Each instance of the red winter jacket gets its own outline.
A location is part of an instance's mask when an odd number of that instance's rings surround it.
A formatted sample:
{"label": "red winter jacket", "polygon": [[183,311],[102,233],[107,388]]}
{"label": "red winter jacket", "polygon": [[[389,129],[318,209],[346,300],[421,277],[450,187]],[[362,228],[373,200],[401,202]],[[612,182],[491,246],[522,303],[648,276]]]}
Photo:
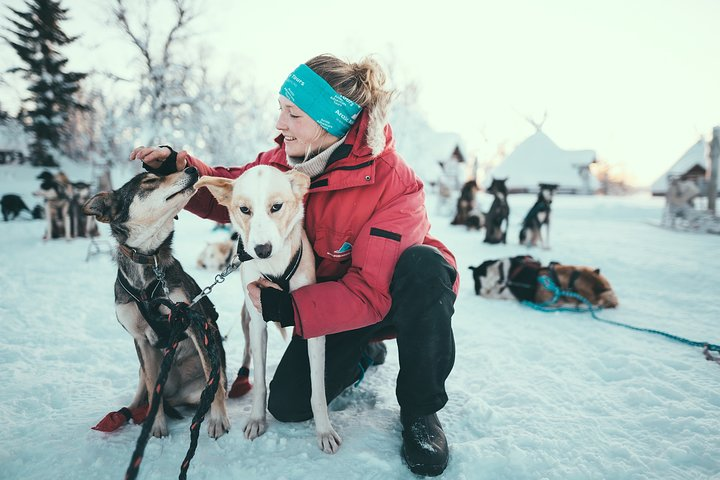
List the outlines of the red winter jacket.
{"label": "red winter jacket", "polygon": [[[308,338],[361,328],[382,321],[392,305],[389,288],[396,263],[402,251],[416,243],[437,247],[451,264],[456,267],[454,256],[443,244],[428,234],[430,226],[424,203],[423,183],[395,150],[390,126],[385,127],[386,147],[380,155],[373,157],[366,141],[368,115],[364,110],[343,143],[332,153],[324,173],[313,180],[305,200],[305,230],[316,255],[317,283],[297,289],[292,293],[296,334]],[[236,178],[249,168],[260,164],[271,165],[283,171],[289,170],[282,135],[276,139],[278,147],[260,154],[254,162],[237,168],[210,167],[193,157],[188,158],[189,164],[196,167],[202,175]],[[225,223],[229,222],[228,210],[217,203],[207,189],[200,189],[185,208],[201,217]],[[452,287],[457,294],[459,280]]]}

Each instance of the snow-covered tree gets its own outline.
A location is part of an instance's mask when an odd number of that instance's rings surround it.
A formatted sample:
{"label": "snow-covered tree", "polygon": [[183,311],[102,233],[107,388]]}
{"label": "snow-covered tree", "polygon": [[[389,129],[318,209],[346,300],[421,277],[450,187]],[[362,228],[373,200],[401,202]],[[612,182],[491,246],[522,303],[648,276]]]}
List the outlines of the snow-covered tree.
{"label": "snow-covered tree", "polygon": [[67,18],[67,9],[62,8],[60,0],[29,0],[25,3],[26,12],[10,8],[15,17],[8,19],[15,28],[9,29],[14,38],[3,37],[15,51],[25,65],[13,68],[9,72],[20,72],[29,83],[29,96],[24,99],[26,113],[22,119],[34,136],[31,148],[31,160],[34,165],[49,166],[57,165],[52,152],[60,146],[67,120],[68,111],[72,108],[84,108],[81,104],[75,100],[75,95],[80,87],[79,83],[87,74],[66,71],[66,64],[68,60],[59,53],[58,49],[74,41],[78,37],[70,37],[62,30],[60,23]]}
{"label": "snow-covered tree", "polygon": [[247,80],[241,79],[235,71],[227,74],[219,81],[213,81],[205,74],[196,111],[195,128],[196,143],[192,147],[200,147],[204,152],[205,158],[210,164],[233,165],[241,165],[254,160],[258,153],[271,147],[273,135],[277,134],[271,114],[276,104],[275,98],[261,94],[256,87]]}
{"label": "snow-covered tree", "polygon": [[[189,149],[208,163],[240,164],[253,160],[260,150],[270,147],[274,125],[268,116],[274,101],[258,94],[249,76],[243,78],[240,72],[227,73],[219,80],[208,73],[208,56],[199,53],[199,46],[194,41],[193,23],[200,10],[198,3],[192,0],[173,0],[135,7],[133,0],[114,0],[113,17],[137,54],[138,73],[128,80],[138,88],[128,104],[128,117],[133,121],[134,137],[138,144],[149,145],[169,144],[176,148]],[[152,18],[163,18],[162,22],[157,21]]]}
{"label": "snow-covered tree", "polygon": [[149,3],[140,8],[129,8],[127,0],[115,0],[113,14],[118,26],[129,40],[139,56],[140,65],[137,77],[138,91],[132,101],[131,110],[138,120],[139,136],[144,144],[172,143],[188,137],[183,133],[197,103],[198,83],[200,72],[190,61],[187,54],[187,39],[192,35],[191,24],[197,15],[198,7],[190,0],[172,0],[174,12],[170,18],[162,15],[163,21],[149,21]]}

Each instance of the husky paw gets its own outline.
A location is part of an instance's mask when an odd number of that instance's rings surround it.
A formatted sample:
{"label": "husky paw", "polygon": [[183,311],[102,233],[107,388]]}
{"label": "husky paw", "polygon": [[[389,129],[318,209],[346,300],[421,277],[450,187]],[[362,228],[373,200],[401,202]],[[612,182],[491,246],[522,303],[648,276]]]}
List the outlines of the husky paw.
{"label": "husky paw", "polygon": [[226,415],[223,415],[216,418],[212,417],[209,419],[208,428],[208,432],[209,436],[216,439],[222,436],[230,430],[230,421]]}
{"label": "husky paw", "polygon": [[324,453],[332,454],[336,453],[339,449],[342,442],[341,438],[331,426],[329,431],[322,432],[318,431],[317,436],[318,445]]}
{"label": "husky paw", "polygon": [[243,430],[244,434],[247,439],[253,440],[261,435],[265,432],[266,428],[266,421],[264,418],[260,419],[253,419],[251,418],[245,426]]}
{"label": "husky paw", "polygon": [[160,415],[158,414],[153,425],[151,432],[153,436],[159,438],[164,437],[168,435],[168,429],[165,417],[164,415]]}

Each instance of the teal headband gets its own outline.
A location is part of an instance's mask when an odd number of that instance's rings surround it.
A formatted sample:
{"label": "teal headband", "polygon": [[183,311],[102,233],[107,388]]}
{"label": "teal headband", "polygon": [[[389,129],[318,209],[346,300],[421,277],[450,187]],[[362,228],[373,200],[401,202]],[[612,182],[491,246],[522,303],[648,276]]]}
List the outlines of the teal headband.
{"label": "teal headband", "polygon": [[288,77],[280,89],[279,93],[291,101],[329,133],[339,138],[345,136],[355,121],[362,109],[359,105],[337,92],[320,76],[305,64],[301,64]]}

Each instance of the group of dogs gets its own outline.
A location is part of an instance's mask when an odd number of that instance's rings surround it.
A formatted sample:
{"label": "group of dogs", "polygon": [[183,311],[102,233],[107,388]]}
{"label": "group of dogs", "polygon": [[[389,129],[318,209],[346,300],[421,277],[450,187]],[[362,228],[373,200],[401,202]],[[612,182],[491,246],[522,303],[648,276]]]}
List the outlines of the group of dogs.
{"label": "group of dogs", "polygon": [[43,240],[63,238],[69,240],[76,237],[94,237],[98,235],[97,225],[93,217],[89,217],[83,214],[82,209],[83,204],[90,198],[91,190],[90,184],[83,182],[71,182],[63,172],[53,174],[49,171],[45,170],[36,177],[41,183],[38,190],[32,193],[43,200],[44,206],[37,205],[31,210],[18,194],[4,194],[0,200],[2,211],[3,221],[15,220],[25,211],[34,219],[46,219],[46,227]]}
{"label": "group of dogs", "polygon": [[[477,210],[476,195],[479,190],[477,183],[473,180],[466,182],[462,188],[456,206],[456,212],[451,225],[464,225],[469,229],[479,230],[484,227],[486,231],[484,242],[492,244],[507,243],[507,235],[509,220],[508,190],[506,184],[507,179],[493,179],[488,191],[494,198],[489,211],[485,214]],[[551,207],[554,193],[559,185],[541,183],[536,201],[524,218],[519,235],[519,241],[520,245],[549,247],[549,231]],[[544,225],[545,235],[541,232]]]}
{"label": "group of dogs", "polygon": [[[163,296],[163,289],[157,285],[161,278],[170,301],[190,303],[202,290],[171,253],[175,217],[198,189],[206,187],[228,211],[233,228],[238,234],[237,242],[228,240],[218,249],[216,244],[198,259],[198,266],[204,268],[221,268],[232,262],[238,263],[245,292],[249,283],[265,277],[290,291],[315,282],[315,261],[312,248],[303,228],[303,200],[311,181],[306,174],[293,170],[284,173],[271,166],[255,166],[234,180],[208,176],[199,177],[198,171],[192,167],[163,177],[148,172],[139,174],[117,190],[97,193],[84,204],[84,213],[108,224],[118,246],[116,255],[118,270],[115,286],[115,308],[117,319],[133,338],[140,366],[138,388],[128,410],[133,412],[151,403],[167,342],[167,307],[151,300]],[[177,352],[162,392],[162,399],[151,429],[152,436],[161,437],[168,435],[166,416],[176,416],[178,406],[198,404],[211,373],[208,346],[204,333],[191,325],[177,344]],[[252,408],[243,430],[245,437],[252,440],[266,432],[267,391],[266,378],[267,325],[257,307],[243,302],[237,306],[241,314],[245,339],[244,369],[249,369],[251,357],[254,368],[254,384],[242,392],[252,391]],[[325,453],[336,453],[342,441],[329,420],[324,383],[325,361],[325,338],[308,339],[312,407],[318,446]],[[230,430],[230,423],[226,409],[227,385],[225,355],[213,305],[207,298],[191,307],[206,318],[222,362],[221,380],[209,409],[208,434],[217,439]],[[235,382],[249,382],[239,374]]]}
{"label": "group of dogs", "polygon": [[[554,307],[570,306],[577,307],[586,301],[591,307],[612,308],[618,306],[618,300],[607,278],[601,274],[599,269],[585,266],[564,265],[554,261],[543,267],[540,261],[528,255],[488,260],[476,267],[470,267],[473,273],[476,294],[489,298],[519,300],[544,305],[551,302]],[[469,229],[486,228],[485,242],[491,244],[506,243],[509,218],[507,179],[493,179],[488,191],[494,198],[490,210],[484,214],[478,211],[475,197],[479,188],[474,180],[466,182],[460,192],[452,225],[464,225]],[[549,232],[552,201],[557,184],[540,183],[537,199],[524,218],[519,234],[520,245],[549,247]],[[555,291],[542,286],[540,278],[548,278]],[[568,294],[556,296],[557,290]]]}

